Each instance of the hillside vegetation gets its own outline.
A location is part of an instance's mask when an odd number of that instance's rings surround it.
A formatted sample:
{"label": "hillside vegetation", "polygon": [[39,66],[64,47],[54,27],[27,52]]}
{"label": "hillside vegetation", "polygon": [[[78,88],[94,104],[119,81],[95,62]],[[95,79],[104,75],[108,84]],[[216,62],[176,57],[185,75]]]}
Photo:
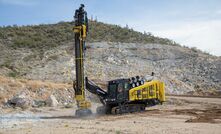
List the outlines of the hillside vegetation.
{"label": "hillside vegetation", "polygon": [[[57,24],[38,25],[30,26],[15,26],[17,25],[12,26],[0,27],[0,41],[4,44],[15,49],[20,48],[41,49],[46,48],[50,48],[65,44],[69,42],[73,42],[73,33],[72,29],[74,25],[73,22],[61,22]],[[148,33],[141,33],[127,27],[123,28],[117,25],[105,24],[101,22],[90,21],[89,26],[89,32],[87,40],[90,42],[98,42],[102,41],[113,42],[136,43],[155,43],[171,45],[177,45],[176,43],[168,39],[156,37]]]}

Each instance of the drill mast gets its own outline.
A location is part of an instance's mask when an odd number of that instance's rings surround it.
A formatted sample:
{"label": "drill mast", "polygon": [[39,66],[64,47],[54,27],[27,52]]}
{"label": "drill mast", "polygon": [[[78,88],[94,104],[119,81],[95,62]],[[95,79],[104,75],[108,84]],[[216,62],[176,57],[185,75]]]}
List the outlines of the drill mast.
{"label": "drill mast", "polygon": [[88,12],[84,11],[84,6],[85,5],[81,4],[80,8],[75,11],[74,21],[75,19],[75,25],[73,29],[75,34],[75,55],[76,73],[76,82],[74,86],[75,94],[75,98],[77,102],[78,110],[76,110],[76,115],[78,116],[82,116],[87,114],[91,114],[91,110],[89,109],[91,106],[90,102],[86,101],[85,96],[85,85],[84,66],[84,58],[85,46],[85,42],[88,31],[88,22],[87,13]]}

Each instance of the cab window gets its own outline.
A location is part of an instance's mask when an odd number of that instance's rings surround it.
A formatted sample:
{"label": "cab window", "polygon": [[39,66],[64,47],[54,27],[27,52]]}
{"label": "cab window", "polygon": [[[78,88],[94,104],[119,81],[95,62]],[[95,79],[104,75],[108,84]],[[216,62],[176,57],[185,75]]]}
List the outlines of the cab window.
{"label": "cab window", "polygon": [[110,85],[109,86],[109,91],[110,97],[115,97],[117,85],[116,84],[112,84]]}
{"label": "cab window", "polygon": [[129,84],[128,83],[124,83],[124,88],[125,90],[129,90]]}
{"label": "cab window", "polygon": [[123,92],[123,85],[124,84],[120,83],[118,85],[118,92]]}

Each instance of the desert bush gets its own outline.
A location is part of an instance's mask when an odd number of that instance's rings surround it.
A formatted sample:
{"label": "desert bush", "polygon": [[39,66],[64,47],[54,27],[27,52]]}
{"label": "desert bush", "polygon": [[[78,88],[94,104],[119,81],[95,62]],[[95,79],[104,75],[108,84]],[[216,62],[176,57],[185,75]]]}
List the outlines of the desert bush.
{"label": "desert bush", "polygon": [[[29,26],[12,26],[0,27],[0,39],[5,40],[5,44],[15,49],[20,48],[24,48],[37,49],[41,50],[44,49],[48,49],[71,42],[73,42],[74,38],[74,34],[72,30],[74,25],[74,22],[60,22],[56,24],[45,24]],[[138,32],[133,30],[128,27],[123,28],[117,25],[107,24],[101,22],[89,21],[89,32],[88,36],[87,41],[91,42],[108,41],[112,42],[139,43],[157,43],[169,45],[179,45],[176,43],[168,39],[153,36],[151,33],[144,33]]]}
{"label": "desert bush", "polygon": [[9,72],[8,75],[10,77],[14,77],[15,78],[19,76],[19,72],[15,71],[11,71],[13,72]]}

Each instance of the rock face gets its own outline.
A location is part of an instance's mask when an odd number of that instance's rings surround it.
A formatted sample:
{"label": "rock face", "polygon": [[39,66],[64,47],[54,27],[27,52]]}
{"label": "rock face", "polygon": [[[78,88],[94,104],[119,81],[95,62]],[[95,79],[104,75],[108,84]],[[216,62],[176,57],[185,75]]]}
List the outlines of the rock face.
{"label": "rock face", "polygon": [[[85,65],[85,72],[89,79],[95,79],[100,81],[105,84],[105,81],[121,78],[127,78],[139,75],[150,75],[153,71],[155,74],[155,78],[164,81],[166,86],[166,92],[169,94],[185,94],[204,95],[217,93],[221,93],[221,57],[216,57],[192,48],[192,49],[185,47],[160,44],[122,43],[96,42],[98,43],[86,43],[87,47]],[[32,52],[24,49],[1,51],[2,55],[0,60],[0,64],[6,62],[6,56],[12,55],[13,59],[9,67],[13,69],[18,69],[23,78],[39,80],[49,80],[55,82],[64,82],[71,83],[75,78],[75,67],[73,43],[67,44],[66,45],[58,46],[54,48],[42,51],[41,54]],[[7,75],[11,71],[10,69],[0,68],[0,75]],[[56,98],[60,101],[59,97],[55,94]]]}
{"label": "rock face", "polygon": [[58,102],[54,95],[50,95],[47,99],[46,101],[46,105],[51,106],[49,107],[54,107],[58,106],[59,103]]}
{"label": "rock face", "polygon": [[15,107],[19,107],[23,109],[28,108],[30,106],[31,102],[31,101],[28,97],[23,91],[22,93],[15,96],[9,100],[8,99],[8,104],[11,106]]}

